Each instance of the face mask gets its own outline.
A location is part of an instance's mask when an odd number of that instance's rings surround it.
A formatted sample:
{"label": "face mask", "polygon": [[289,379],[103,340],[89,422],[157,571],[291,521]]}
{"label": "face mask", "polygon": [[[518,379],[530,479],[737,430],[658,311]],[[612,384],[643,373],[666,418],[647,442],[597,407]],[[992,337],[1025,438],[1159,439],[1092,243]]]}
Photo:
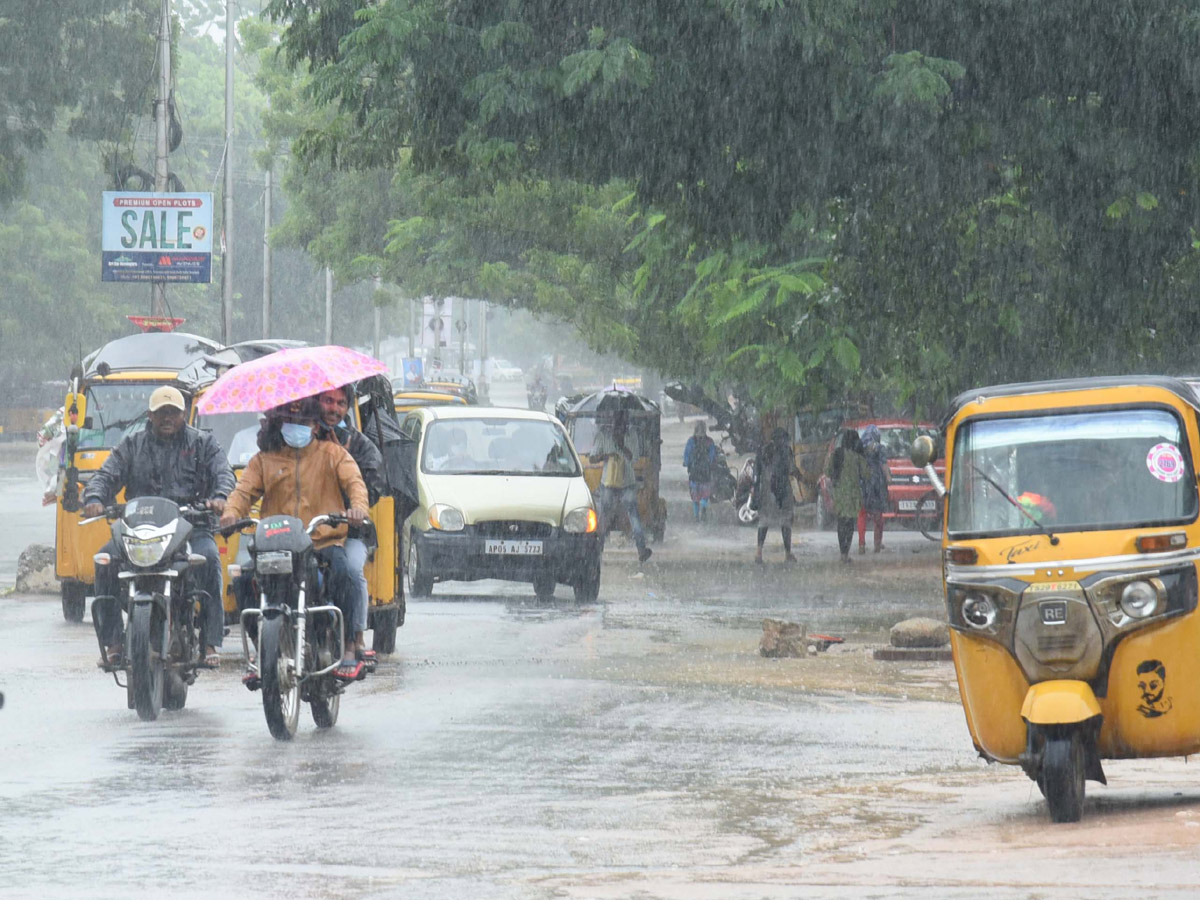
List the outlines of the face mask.
{"label": "face mask", "polygon": [[313,435],[312,426],[303,424],[286,423],[281,426],[281,435],[287,445],[296,449],[301,449],[305,447],[311,442]]}

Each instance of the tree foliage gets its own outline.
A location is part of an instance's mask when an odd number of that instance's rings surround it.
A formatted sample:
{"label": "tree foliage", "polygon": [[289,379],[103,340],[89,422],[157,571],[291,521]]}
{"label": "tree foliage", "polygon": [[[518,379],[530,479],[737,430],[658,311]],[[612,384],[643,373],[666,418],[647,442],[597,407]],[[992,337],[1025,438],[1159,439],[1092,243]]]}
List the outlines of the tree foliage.
{"label": "tree foliage", "polygon": [[813,403],[853,386],[891,389],[902,400],[928,409],[971,384],[1106,371],[1193,369],[1199,310],[1188,300],[1196,287],[1200,184],[1200,66],[1200,4],[996,3],[991,0],[935,0],[919,4],[841,0],[454,0],[271,0],[267,12],[284,25],[282,53],[302,71],[315,114],[297,130],[295,148],[311,166],[387,174],[387,199],[370,210],[389,219],[386,246],[369,254],[377,270],[418,290],[456,290],[563,315],[592,337],[668,374],[735,380],[763,403]]}

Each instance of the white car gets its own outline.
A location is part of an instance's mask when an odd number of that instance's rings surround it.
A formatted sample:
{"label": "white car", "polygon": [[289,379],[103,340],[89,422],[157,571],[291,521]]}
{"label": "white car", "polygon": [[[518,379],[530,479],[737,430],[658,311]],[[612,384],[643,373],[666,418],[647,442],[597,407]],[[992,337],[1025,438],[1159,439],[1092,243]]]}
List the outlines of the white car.
{"label": "white car", "polygon": [[506,360],[500,359],[491,359],[491,371],[490,378],[494,381],[518,381],[522,379],[523,375],[523,371],[518,367]]}

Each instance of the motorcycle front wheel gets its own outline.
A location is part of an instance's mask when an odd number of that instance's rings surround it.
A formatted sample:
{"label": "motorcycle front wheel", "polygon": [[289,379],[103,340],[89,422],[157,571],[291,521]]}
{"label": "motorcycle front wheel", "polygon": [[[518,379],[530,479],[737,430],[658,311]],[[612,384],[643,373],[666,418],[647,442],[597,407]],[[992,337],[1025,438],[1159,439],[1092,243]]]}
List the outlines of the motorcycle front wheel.
{"label": "motorcycle front wheel", "polygon": [[300,704],[300,685],[295,676],[295,640],[293,626],[282,616],[265,619],[260,623],[259,658],[261,689],[264,712],[269,731],[278,740],[286,741],[292,738],[297,728]]}
{"label": "motorcycle front wheel", "polygon": [[163,700],[163,671],[161,659],[156,656],[152,647],[152,630],[157,627],[153,615],[154,607],[148,603],[142,603],[134,606],[129,625],[130,660],[131,664],[130,679],[135,708],[140,719],[147,721],[155,721],[161,711]]}

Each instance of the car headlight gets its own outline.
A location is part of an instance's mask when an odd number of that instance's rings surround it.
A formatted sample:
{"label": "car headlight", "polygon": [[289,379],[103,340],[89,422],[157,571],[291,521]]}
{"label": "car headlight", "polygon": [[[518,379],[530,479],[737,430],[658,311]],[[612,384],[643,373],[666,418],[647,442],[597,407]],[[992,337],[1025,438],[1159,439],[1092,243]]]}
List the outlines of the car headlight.
{"label": "car headlight", "polygon": [[171,538],[170,534],[149,538],[140,538],[126,534],[123,539],[126,555],[135,566],[146,567],[157,565],[162,559]]}
{"label": "car headlight", "polygon": [[592,533],[596,531],[598,523],[596,512],[591,506],[574,509],[567,513],[563,520],[563,530],[569,533],[578,534]]}
{"label": "car headlight", "polygon": [[1131,618],[1145,618],[1154,614],[1158,606],[1159,595],[1154,585],[1147,581],[1132,581],[1125,586],[1121,593],[1120,606],[1123,612]]}
{"label": "car headlight", "polygon": [[429,523],[433,528],[441,531],[454,532],[463,530],[465,526],[465,519],[461,511],[451,506],[444,504],[434,504],[429,511],[428,517]]}

